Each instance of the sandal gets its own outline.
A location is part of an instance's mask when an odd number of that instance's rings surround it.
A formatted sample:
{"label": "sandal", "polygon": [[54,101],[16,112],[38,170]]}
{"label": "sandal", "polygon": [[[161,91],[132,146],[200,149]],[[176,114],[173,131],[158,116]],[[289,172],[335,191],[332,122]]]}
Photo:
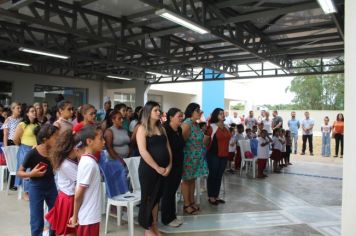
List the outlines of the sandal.
{"label": "sandal", "polygon": [[225,200],[218,198],[220,199],[216,199],[217,202],[223,204],[227,203],[226,202]]}
{"label": "sandal", "polygon": [[193,204],[192,202],[190,206],[194,209],[196,210],[194,211],[200,211],[200,207],[195,204],[195,202],[193,202]]}
{"label": "sandal", "polygon": [[208,201],[211,205],[218,205],[218,201],[217,200],[213,201],[209,198]]}
{"label": "sandal", "polygon": [[[196,210],[193,206],[192,208],[192,205],[187,205],[189,206],[185,206],[183,207],[184,213],[186,213],[190,215],[195,215],[196,214]],[[191,211],[187,210],[190,209],[191,209]]]}

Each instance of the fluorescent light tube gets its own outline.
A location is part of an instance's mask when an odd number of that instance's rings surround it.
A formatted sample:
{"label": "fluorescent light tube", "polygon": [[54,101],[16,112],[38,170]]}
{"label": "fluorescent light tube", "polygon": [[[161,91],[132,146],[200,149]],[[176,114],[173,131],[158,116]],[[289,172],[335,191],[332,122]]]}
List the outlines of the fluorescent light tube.
{"label": "fluorescent light tube", "polygon": [[334,4],[332,0],[317,0],[318,2],[325,14],[336,13],[337,11]]}
{"label": "fluorescent light tube", "polygon": [[69,59],[70,56],[65,55],[61,54],[58,54],[46,51],[32,49],[30,48],[21,47],[20,46],[19,51],[30,53],[42,55],[52,57],[63,59]]}
{"label": "fluorescent light tube", "polygon": [[165,77],[169,77],[170,75],[158,73],[156,72],[148,71],[145,73],[157,76],[161,77],[159,76]]}
{"label": "fluorescent light tube", "polygon": [[15,65],[26,66],[27,67],[31,66],[31,64],[18,62],[14,61],[2,60],[0,60],[0,63],[3,63]]}
{"label": "fluorescent light tube", "polygon": [[110,78],[124,80],[133,80],[131,78],[121,77],[119,76],[109,75],[105,77]]}
{"label": "fluorescent light tube", "polygon": [[165,9],[163,9],[156,11],[155,14],[167,19],[178,24],[190,29],[198,33],[203,34],[205,34],[211,32],[207,29],[198,25],[198,24],[185,18],[179,15]]}

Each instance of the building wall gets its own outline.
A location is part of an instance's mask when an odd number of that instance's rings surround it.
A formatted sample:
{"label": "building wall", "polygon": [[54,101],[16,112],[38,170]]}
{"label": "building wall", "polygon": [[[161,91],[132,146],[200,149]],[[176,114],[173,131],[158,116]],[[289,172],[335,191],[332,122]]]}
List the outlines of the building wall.
{"label": "building wall", "polygon": [[356,64],[356,35],[355,28],[356,16],[355,12],[356,6],[356,1],[350,0],[345,1],[345,118],[346,116],[345,125],[346,129],[345,130],[344,140],[345,140],[343,176],[343,188],[342,211],[342,236],[352,236],[356,235],[356,228],[355,224],[356,214],[356,189],[355,185],[356,173],[356,162],[354,145],[355,141],[354,137],[356,129],[356,108],[355,104],[356,96],[355,92],[356,84],[355,76],[356,72],[355,62]]}
{"label": "building wall", "polygon": [[154,90],[149,90],[148,94],[151,95],[158,95],[162,96],[162,102],[163,102],[162,106],[162,110],[166,112],[171,108],[174,107],[181,109],[184,112],[188,104],[192,102],[197,102],[197,97],[193,95],[167,92]]}
{"label": "building wall", "polygon": [[85,80],[76,78],[72,78],[55,76],[35,74],[29,73],[8,71],[4,70],[0,70],[0,81],[6,81],[12,83],[12,100],[15,101],[30,103],[34,101],[34,84],[57,86],[69,87],[78,88],[83,88],[87,89],[88,94],[88,102],[96,107],[102,107],[103,97],[105,96],[108,89],[112,89],[119,88],[127,86],[138,86],[139,82],[133,83],[134,82],[129,83],[118,81],[119,82],[99,81]]}

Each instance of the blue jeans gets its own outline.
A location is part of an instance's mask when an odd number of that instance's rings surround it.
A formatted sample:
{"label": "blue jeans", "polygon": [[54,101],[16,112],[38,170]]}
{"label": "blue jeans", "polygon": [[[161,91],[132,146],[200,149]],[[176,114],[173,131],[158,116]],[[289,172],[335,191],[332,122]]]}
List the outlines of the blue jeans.
{"label": "blue jeans", "polygon": [[207,153],[206,158],[207,156],[207,161],[209,172],[207,180],[207,187],[208,197],[217,198],[218,198],[220,190],[222,179],[226,166],[228,159],[227,157],[219,157],[216,155],[211,153]]}
{"label": "blue jeans", "polygon": [[322,156],[329,156],[331,155],[330,144],[330,134],[329,132],[327,133],[322,133]]}
{"label": "blue jeans", "polygon": [[[54,181],[50,184],[46,181],[35,181],[29,180],[29,198],[30,214],[31,236],[42,236],[44,225],[44,203],[45,201],[49,211],[54,206],[57,195],[57,191],[56,186]],[[49,232],[49,236],[54,236],[55,234],[51,229]]]}
{"label": "blue jeans", "polygon": [[[22,165],[26,155],[32,148],[32,147],[27,145],[21,144],[18,151],[17,156],[17,171],[21,165]],[[25,192],[29,192],[29,180],[27,179],[24,180],[20,177],[16,176],[15,181],[15,186],[17,187],[23,185],[24,191]]]}
{"label": "blue jeans", "polygon": [[[297,153],[297,149],[298,145],[297,140],[298,142],[298,133],[296,134],[291,133],[292,145],[293,143],[294,148],[294,152]],[[292,152],[292,147],[291,150]]]}

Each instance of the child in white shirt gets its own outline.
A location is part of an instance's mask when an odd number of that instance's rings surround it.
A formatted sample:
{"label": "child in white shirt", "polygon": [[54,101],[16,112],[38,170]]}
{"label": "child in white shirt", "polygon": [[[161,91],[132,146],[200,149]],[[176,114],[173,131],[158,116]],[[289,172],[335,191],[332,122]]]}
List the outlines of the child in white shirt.
{"label": "child in white shirt", "polygon": [[274,173],[281,173],[280,168],[278,168],[278,162],[281,160],[282,156],[282,152],[281,152],[283,148],[283,140],[280,139],[280,129],[274,129],[273,132],[272,145],[273,147],[271,157],[270,157],[273,161],[273,169]]}
{"label": "child in white shirt", "polygon": [[232,168],[232,162],[234,159],[236,154],[237,138],[236,132],[234,127],[230,127],[229,130],[231,134],[231,137],[229,143],[229,149],[228,164],[228,168],[227,172],[232,173],[234,173],[234,170]]}
{"label": "child in white shirt", "polygon": [[104,145],[103,134],[101,130],[92,125],[88,125],[80,130],[80,140],[84,148],[84,154],[81,156],[78,167],[77,180],[77,184],[75,194],[74,208],[73,215],[69,221],[71,227],[78,225],[77,232],[77,236],[99,236],[99,229],[101,218],[101,200],[100,183],[101,179],[98,162],[99,160],[94,154],[101,151]]}
{"label": "child in white shirt", "polygon": [[269,144],[273,141],[269,138],[268,133],[266,130],[262,130],[260,133],[260,137],[258,137],[258,146],[257,150],[258,166],[258,173],[257,178],[264,178],[268,176],[263,173],[266,167],[267,161],[269,157]]}

